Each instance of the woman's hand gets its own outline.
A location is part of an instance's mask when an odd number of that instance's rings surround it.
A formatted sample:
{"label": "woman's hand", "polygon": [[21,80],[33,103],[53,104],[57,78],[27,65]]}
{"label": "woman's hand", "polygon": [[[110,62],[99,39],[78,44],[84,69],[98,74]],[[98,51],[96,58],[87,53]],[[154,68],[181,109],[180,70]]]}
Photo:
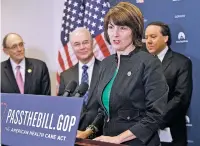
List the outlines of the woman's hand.
{"label": "woman's hand", "polygon": [[108,136],[100,136],[98,137],[92,140],[94,140],[99,141],[112,143],[119,144],[121,143],[120,138],[117,136],[112,136],[114,137]]}
{"label": "woman's hand", "polygon": [[126,130],[126,131],[122,133],[117,136],[112,136],[114,137],[108,136],[101,136],[94,139],[95,140],[105,142],[114,143],[116,144],[120,144],[127,141],[135,139],[136,137],[130,130]]}
{"label": "woman's hand", "polygon": [[92,133],[93,132],[89,129],[88,129],[84,131],[79,131],[78,129],[76,137],[79,138],[85,139],[91,135]]}

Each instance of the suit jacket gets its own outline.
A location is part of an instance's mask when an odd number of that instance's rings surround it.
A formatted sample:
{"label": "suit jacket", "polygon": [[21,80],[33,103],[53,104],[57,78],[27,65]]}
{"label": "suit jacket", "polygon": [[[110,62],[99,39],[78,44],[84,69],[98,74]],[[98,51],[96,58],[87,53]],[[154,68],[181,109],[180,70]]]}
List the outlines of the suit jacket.
{"label": "suit jacket", "polygon": [[[84,104],[80,119],[79,126],[78,130],[85,130],[89,124],[90,125],[93,121],[95,117],[96,117],[99,106],[97,101],[96,98],[95,93],[98,77],[100,63],[101,62],[96,59],[95,60],[92,76],[91,82],[88,95],[88,100],[87,105]],[[58,95],[63,95],[65,88],[69,82],[73,80],[79,83],[79,77],[78,64],[76,64],[76,65],[65,71],[61,73],[60,78],[60,84],[59,91]]]}
{"label": "suit jacket", "polygon": [[[108,57],[102,61],[100,70],[99,79],[98,90],[97,94],[98,100],[101,105],[101,109],[99,109],[99,112],[93,123],[96,127],[101,128],[102,123],[104,123],[103,130],[104,135],[112,136],[116,136],[125,131],[129,130],[144,144],[148,146],[158,146],[160,142],[157,131],[159,128],[159,123],[161,123],[167,102],[168,92],[168,87],[164,75],[163,75],[161,62],[150,54],[141,50],[137,48],[129,54],[125,56],[121,55],[120,60],[120,66],[112,87],[109,100],[109,113],[108,115],[102,103],[102,93],[104,89],[109,82],[112,78],[117,67],[117,60],[116,62],[117,55],[112,55]],[[130,145],[134,145],[135,139],[124,143]]]}
{"label": "suit jacket", "polygon": [[[39,60],[30,58],[25,58],[25,77],[24,90],[24,94],[29,94],[46,95],[50,95],[51,93],[50,80],[49,73],[47,67],[45,63]],[[10,59],[7,60],[1,63],[1,93],[20,93],[20,91],[17,84],[12,68],[10,61]],[[29,69],[33,70],[31,71],[33,72],[28,72]]]}
{"label": "suit jacket", "polygon": [[185,117],[191,100],[192,90],[193,86],[192,81],[192,65],[191,60],[183,55],[180,54],[173,51],[169,48],[162,62],[164,74],[166,78],[169,88],[168,104],[167,109],[167,113],[164,119],[167,123],[165,126],[170,127],[171,132],[173,140],[173,145],[178,146],[186,146],[187,144],[187,134]]}

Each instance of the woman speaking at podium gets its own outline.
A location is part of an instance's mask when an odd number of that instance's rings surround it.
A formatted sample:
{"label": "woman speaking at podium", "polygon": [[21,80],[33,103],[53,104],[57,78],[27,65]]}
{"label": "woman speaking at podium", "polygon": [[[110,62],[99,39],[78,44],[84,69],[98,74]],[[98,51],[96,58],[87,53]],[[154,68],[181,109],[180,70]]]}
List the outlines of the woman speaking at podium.
{"label": "woman speaking at podium", "polygon": [[97,116],[93,123],[91,123],[85,131],[78,131],[77,137],[82,138],[86,138],[92,134],[103,128],[103,135],[99,137],[95,138],[95,140],[106,142],[121,144],[133,145],[159,146],[160,142],[157,130],[159,129],[159,125],[162,121],[165,105],[166,107],[168,92],[168,87],[162,72],[161,62],[155,57],[142,50],[142,37],[144,26],[143,17],[141,11],[133,4],[126,2],[119,2],[117,5],[110,9],[104,19],[104,33],[106,41],[116,50],[116,54],[110,56],[103,60],[101,64],[97,95],[99,103],[101,107]]}

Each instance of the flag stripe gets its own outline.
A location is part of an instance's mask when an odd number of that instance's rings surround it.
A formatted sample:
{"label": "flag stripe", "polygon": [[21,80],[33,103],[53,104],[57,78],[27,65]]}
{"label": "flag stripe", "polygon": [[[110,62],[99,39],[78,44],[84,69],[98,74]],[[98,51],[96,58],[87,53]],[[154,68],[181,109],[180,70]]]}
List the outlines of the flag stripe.
{"label": "flag stripe", "polygon": [[60,83],[60,77],[58,71],[56,74],[57,81]]}
{"label": "flag stripe", "polygon": [[99,47],[101,50],[105,58],[106,57],[110,55],[109,48],[108,50],[107,46],[104,41],[101,34],[97,35],[99,36],[95,36],[97,37],[95,38],[97,43],[99,46]]}
{"label": "flag stripe", "polygon": [[70,57],[68,48],[67,43],[64,47],[65,52],[67,60],[68,66],[69,68],[73,65],[71,59],[71,57]]}
{"label": "flag stripe", "polygon": [[62,57],[60,53],[60,50],[58,53],[58,61],[62,70],[65,70],[64,62]]}

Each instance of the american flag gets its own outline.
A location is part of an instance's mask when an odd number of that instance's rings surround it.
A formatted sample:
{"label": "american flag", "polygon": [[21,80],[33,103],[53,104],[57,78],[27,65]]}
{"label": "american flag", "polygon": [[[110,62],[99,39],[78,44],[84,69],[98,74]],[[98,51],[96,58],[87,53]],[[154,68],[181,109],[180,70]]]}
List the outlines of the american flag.
{"label": "american flag", "polygon": [[91,32],[94,42],[94,53],[96,58],[100,60],[116,52],[111,48],[109,46],[105,40],[104,38],[103,31],[103,23],[105,14],[106,14],[110,7],[108,0],[65,0],[64,4],[64,8],[62,21],[61,36],[61,40],[63,47],[59,49],[58,54],[58,60],[59,68],[57,74],[57,85],[59,85],[60,80],[59,76],[62,71],[66,70],[77,63],[78,61],[73,51],[69,42],[69,33],[78,27],[83,27],[87,28]]}

